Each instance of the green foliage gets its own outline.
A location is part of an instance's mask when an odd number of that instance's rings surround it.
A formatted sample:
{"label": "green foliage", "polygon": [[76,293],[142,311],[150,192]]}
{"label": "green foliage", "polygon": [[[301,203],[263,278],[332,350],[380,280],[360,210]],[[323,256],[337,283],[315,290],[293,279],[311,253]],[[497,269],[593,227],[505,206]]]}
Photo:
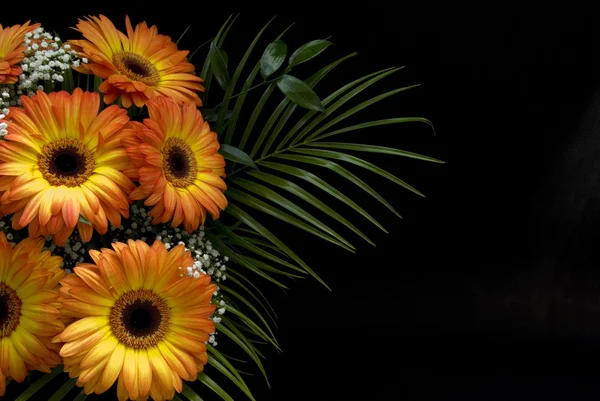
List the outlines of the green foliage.
{"label": "green foliage", "polygon": [[[331,226],[334,222],[368,243],[375,245],[354,223],[355,217],[342,215],[337,202],[345,204],[380,230],[387,232],[383,226],[352,198],[321,177],[320,172],[327,170],[355,185],[399,217],[397,210],[379,193],[347,168],[352,167],[378,175],[419,196],[426,196],[408,183],[372,163],[349,152],[384,154],[427,162],[444,163],[438,159],[395,148],[349,142],[327,142],[322,140],[349,132],[396,124],[425,123],[433,129],[433,123],[422,117],[396,117],[340,126],[351,116],[392,96],[417,86],[405,86],[365,99],[359,104],[349,107],[350,101],[381,80],[403,68],[390,68],[362,76],[332,92],[321,100],[314,88],[329,73],[356,53],[345,56],[323,67],[305,80],[289,73],[299,64],[315,59],[333,43],[326,40],[314,40],[296,49],[288,59],[287,67],[281,71],[287,52],[282,33],[268,44],[260,54],[257,44],[271,20],[257,34],[242,57],[227,85],[220,84],[226,90],[222,100],[215,105],[207,103],[208,115],[222,142],[220,152],[229,161],[227,174],[229,207],[224,211],[235,223],[227,225],[216,220],[208,226],[207,235],[216,248],[236,264],[228,270],[228,279],[233,283],[220,286],[230,305],[227,316],[218,326],[218,331],[238,346],[257,366],[266,378],[257,342],[268,343],[279,349],[272,328],[275,322],[274,312],[251,277],[258,276],[283,289],[288,288],[281,278],[293,279],[311,276],[327,286],[311,268],[273,231],[261,223],[261,215],[267,215],[312,236],[353,252],[356,248],[345,234]],[[245,386],[237,369],[214,348],[209,347],[209,363],[251,398],[250,390]],[[203,383],[225,400],[231,398],[206,376],[201,375]],[[216,39],[209,53],[209,63],[215,63],[214,57],[221,51]],[[244,68],[254,52],[261,58],[252,68]],[[232,26],[228,20],[216,37],[222,39]],[[331,221],[313,216],[315,209],[327,215]],[[222,64],[212,72],[227,77]],[[210,79],[210,71],[203,68],[205,81]],[[229,103],[235,99],[233,110],[229,110]],[[259,71],[263,81],[256,83]],[[248,96],[256,100],[247,105]]]}

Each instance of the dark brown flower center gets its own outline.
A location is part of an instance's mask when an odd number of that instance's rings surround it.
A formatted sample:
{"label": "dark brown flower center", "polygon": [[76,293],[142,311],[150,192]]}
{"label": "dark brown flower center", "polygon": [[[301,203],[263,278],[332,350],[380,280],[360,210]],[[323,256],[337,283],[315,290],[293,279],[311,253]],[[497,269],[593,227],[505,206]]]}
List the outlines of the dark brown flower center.
{"label": "dark brown flower center", "polygon": [[170,309],[165,300],[150,290],[135,290],[125,293],[120,297],[112,308],[110,315],[110,324],[113,331],[118,340],[127,346],[138,349],[150,347],[156,345],[164,336],[169,326],[170,318]]}
{"label": "dark brown flower center", "polygon": [[163,156],[163,167],[166,179],[175,187],[186,187],[194,183],[197,176],[197,162],[193,152],[189,145],[179,138],[170,137],[166,142],[162,152]]}
{"label": "dark brown flower center", "polygon": [[76,139],[61,139],[45,145],[42,149],[38,161],[38,165],[43,176],[51,185],[56,186],[64,185],[70,187],[78,186],[84,183],[92,173],[95,165],[94,159],[92,153],[83,143]]}
{"label": "dark brown flower center", "polygon": [[145,57],[135,53],[129,52],[121,52],[113,54],[113,62],[119,72],[134,81],[142,82],[150,86],[154,86],[160,81],[160,76],[154,65],[147,59]]}
{"label": "dark brown flower center", "polygon": [[22,302],[14,290],[6,285],[5,283],[0,283],[0,338],[11,335],[10,334],[15,330],[19,323],[20,319]]}

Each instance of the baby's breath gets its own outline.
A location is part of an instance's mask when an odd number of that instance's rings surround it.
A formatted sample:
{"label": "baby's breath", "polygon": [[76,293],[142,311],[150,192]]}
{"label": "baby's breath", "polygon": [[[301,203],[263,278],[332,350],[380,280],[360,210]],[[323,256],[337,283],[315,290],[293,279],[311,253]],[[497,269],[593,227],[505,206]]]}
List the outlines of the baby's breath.
{"label": "baby's breath", "polygon": [[78,66],[81,62],[77,56],[76,52],[67,45],[63,44],[58,36],[55,37],[40,27],[26,35],[25,42],[26,49],[24,58],[20,65],[23,70],[23,74],[19,78],[16,91],[17,96],[25,95],[31,96],[35,93],[37,89],[44,89],[44,85],[49,85],[53,87],[57,83],[63,82],[65,72],[71,68],[71,65]]}

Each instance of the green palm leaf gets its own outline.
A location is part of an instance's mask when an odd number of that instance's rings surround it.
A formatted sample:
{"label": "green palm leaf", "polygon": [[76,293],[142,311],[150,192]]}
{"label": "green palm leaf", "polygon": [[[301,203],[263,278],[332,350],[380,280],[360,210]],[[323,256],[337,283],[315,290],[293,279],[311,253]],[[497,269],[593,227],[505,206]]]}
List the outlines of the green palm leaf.
{"label": "green palm leaf", "polygon": [[[339,202],[347,205],[350,210],[385,232],[385,228],[349,193],[341,191],[320,176],[323,169],[351,182],[399,217],[399,213],[389,201],[354,172],[352,168],[382,177],[419,196],[424,194],[392,173],[351,152],[382,154],[437,163],[444,163],[436,158],[400,149],[350,142],[325,142],[324,139],[359,130],[371,130],[394,124],[423,123],[433,127],[431,121],[422,117],[396,117],[339,127],[350,117],[393,96],[419,85],[411,85],[392,89],[352,104],[353,99],[362,97],[365,91],[403,68],[388,68],[361,76],[322,97],[317,86],[332,70],[357,53],[352,53],[316,69],[316,73],[305,79],[295,72],[295,65],[310,59],[315,66],[330,43],[326,41],[313,41],[296,50],[284,70],[280,59],[273,59],[263,72],[268,79],[257,82],[266,47],[284,49],[282,38],[290,26],[276,37],[261,44],[272,21],[261,28],[246,49],[236,66],[227,66],[233,73],[221,101],[211,108],[211,114],[217,115],[214,127],[224,144],[237,147],[241,152],[228,148],[234,163],[228,165],[227,179],[229,204],[224,213],[235,221],[229,226],[217,221],[211,224],[207,234],[214,246],[235,264],[227,269],[231,285],[221,285],[221,290],[231,306],[229,315],[218,326],[220,331],[243,350],[257,364],[264,375],[257,344],[265,342],[277,348],[277,343],[270,325],[274,319],[274,311],[256,284],[245,275],[249,271],[285,290],[287,285],[278,278],[293,279],[310,275],[326,286],[318,276],[278,235],[279,227],[267,228],[260,219],[260,215],[267,215],[317,239],[324,240],[352,252],[356,249],[341,230],[346,230],[373,244],[367,235],[355,225],[354,217],[340,211]],[[299,78],[307,88],[321,98],[322,111],[300,107],[294,94],[284,95],[275,83],[284,73]],[[241,377],[233,367],[223,363],[227,359],[214,356],[213,366],[239,387]],[[214,39],[216,46],[224,51],[223,42],[233,23],[228,20]],[[206,63],[202,74],[209,80],[213,76]],[[257,61],[248,72],[245,68],[252,57]],[[325,218],[315,218],[315,209],[324,214]],[[235,98],[234,110],[229,110],[229,104]],[[260,165],[260,170],[252,169],[250,165]],[[286,52],[279,51],[277,58]],[[240,116],[248,116],[244,122]]]}
{"label": "green palm leaf", "polygon": [[25,401],[30,399],[40,390],[47,384],[56,377],[63,372],[63,366],[59,365],[58,367],[53,369],[50,373],[43,375],[32,384],[15,399],[15,401]]}

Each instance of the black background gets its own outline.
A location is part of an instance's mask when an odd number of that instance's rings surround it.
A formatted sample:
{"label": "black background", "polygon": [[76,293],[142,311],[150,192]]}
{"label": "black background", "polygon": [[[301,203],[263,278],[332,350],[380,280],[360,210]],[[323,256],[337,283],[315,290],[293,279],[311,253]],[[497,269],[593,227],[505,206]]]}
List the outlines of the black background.
{"label": "black background", "polygon": [[[266,365],[273,389],[267,389],[260,377],[248,378],[259,400],[432,400],[436,399],[575,400],[600,399],[599,249],[599,141],[600,94],[598,90],[600,35],[590,9],[548,16],[537,13],[499,12],[410,10],[399,7],[399,11],[287,12],[242,13],[224,46],[232,59],[242,54],[250,39],[275,13],[279,15],[267,33],[272,38],[290,23],[297,22],[284,38],[290,49],[312,39],[328,37],[337,45],[321,57],[329,62],[355,50],[360,53],[329,77],[334,86],[316,88],[318,95],[368,73],[391,66],[407,66],[367,92],[371,95],[418,82],[421,87],[392,97],[356,117],[360,120],[419,115],[433,120],[436,136],[425,126],[408,124],[376,129],[349,137],[358,142],[392,146],[442,159],[445,165],[362,154],[427,194],[423,199],[369,173],[360,174],[404,215],[402,221],[351,186],[338,185],[346,189],[390,231],[387,235],[357,218],[357,224],[377,244],[375,248],[348,234],[358,251],[351,255],[318,241],[308,242],[297,231],[288,232],[290,244],[333,287],[331,293],[312,280],[291,283],[289,293],[269,289],[280,319],[277,334],[284,352],[280,355],[267,349]],[[157,8],[125,5],[121,8],[86,5],[64,10],[56,16],[39,9],[18,12],[60,32],[63,38],[75,38],[78,33],[68,30],[80,15],[105,13],[122,29],[124,12],[135,22],[145,20],[176,39],[189,23],[194,24],[180,46],[192,48],[213,36],[230,12],[208,8],[188,13],[183,2]],[[22,22],[17,14],[3,13],[4,25]],[[314,71],[308,64],[297,76],[304,78]]]}

